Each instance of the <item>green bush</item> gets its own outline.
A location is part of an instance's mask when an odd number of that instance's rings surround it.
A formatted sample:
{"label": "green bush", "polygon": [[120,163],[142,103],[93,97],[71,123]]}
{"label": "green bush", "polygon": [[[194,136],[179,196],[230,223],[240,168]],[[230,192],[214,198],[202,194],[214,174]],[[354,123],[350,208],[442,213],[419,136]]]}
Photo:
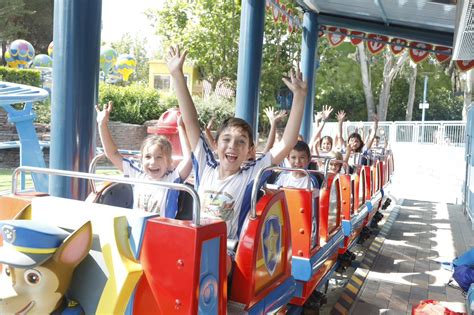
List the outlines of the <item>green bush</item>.
{"label": "green bush", "polygon": [[194,97],[194,100],[198,114],[201,125],[202,126],[208,123],[211,118],[214,118],[214,128],[219,128],[219,123],[226,119],[235,115],[235,109],[234,100],[218,96],[210,96],[204,98]]}
{"label": "green bush", "polygon": [[158,119],[163,112],[167,109],[160,101],[160,96],[156,90],[139,84],[134,84],[124,87],[106,84],[101,84],[99,88],[99,104],[104,104],[111,100],[115,106],[111,115],[111,120],[140,125],[149,120]]}
{"label": "green bush", "polygon": [[39,87],[41,87],[41,75],[40,71],[31,69],[17,69],[6,67],[0,66],[0,81],[4,81],[14,83],[24,84]]}

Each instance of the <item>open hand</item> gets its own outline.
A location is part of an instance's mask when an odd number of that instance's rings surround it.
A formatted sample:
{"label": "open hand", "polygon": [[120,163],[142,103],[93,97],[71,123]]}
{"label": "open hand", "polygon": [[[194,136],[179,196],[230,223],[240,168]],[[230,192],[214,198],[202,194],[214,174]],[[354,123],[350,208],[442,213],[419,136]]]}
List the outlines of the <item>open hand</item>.
{"label": "open hand", "polygon": [[95,107],[97,115],[97,119],[96,117],[97,122],[99,125],[106,124],[108,123],[112,109],[113,105],[112,106],[112,101],[107,102],[109,103],[103,105],[103,109],[101,111],[98,104]]}
{"label": "open hand", "polygon": [[345,111],[341,110],[337,112],[336,117],[339,122],[343,122],[345,120],[346,116],[346,115]]}
{"label": "open hand", "polygon": [[282,79],[283,81],[289,89],[293,92],[294,96],[300,95],[301,96],[305,96],[307,92],[307,82],[302,80],[302,74],[298,70],[298,74],[295,75],[293,68],[290,72],[290,77],[289,79],[285,77]]}
{"label": "open hand", "polygon": [[326,105],[325,104],[322,108],[323,119],[327,119],[330,115],[332,113],[333,109],[331,106]]}
{"label": "open hand", "polygon": [[274,107],[269,107],[264,110],[264,111],[265,114],[268,118],[271,125],[273,125],[278,121],[287,116],[287,112],[284,110],[275,111]]}
{"label": "open hand", "polygon": [[183,69],[183,65],[188,52],[186,49],[185,51],[181,53],[180,50],[179,46],[175,45],[177,46],[170,46],[167,58],[166,57],[167,65],[171,75],[182,73]]}

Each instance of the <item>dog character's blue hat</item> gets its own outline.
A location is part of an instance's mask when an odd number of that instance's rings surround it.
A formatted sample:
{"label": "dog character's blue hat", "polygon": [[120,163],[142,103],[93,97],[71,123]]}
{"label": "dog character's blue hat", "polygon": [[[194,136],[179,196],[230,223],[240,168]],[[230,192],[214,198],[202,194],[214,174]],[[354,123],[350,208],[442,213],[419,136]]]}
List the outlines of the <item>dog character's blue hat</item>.
{"label": "dog character's blue hat", "polygon": [[41,264],[51,257],[69,235],[69,233],[55,226],[51,226],[32,220],[5,220],[0,222],[0,232],[3,239],[3,245],[0,249],[0,263],[6,264],[18,268],[30,268]]}

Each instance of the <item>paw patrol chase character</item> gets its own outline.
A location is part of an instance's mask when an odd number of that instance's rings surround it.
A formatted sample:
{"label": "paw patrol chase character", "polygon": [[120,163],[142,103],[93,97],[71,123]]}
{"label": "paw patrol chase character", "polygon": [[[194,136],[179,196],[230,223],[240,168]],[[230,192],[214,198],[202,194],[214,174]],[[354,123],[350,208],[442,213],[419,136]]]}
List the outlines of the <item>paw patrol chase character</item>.
{"label": "paw patrol chase character", "polygon": [[70,284],[73,272],[76,266],[87,256],[92,244],[92,230],[90,221],[71,234],[57,227],[47,225],[30,220],[11,220],[9,221],[0,221],[0,231],[3,238],[3,247],[0,247],[0,263],[2,263],[2,272],[0,276],[0,314],[83,314],[82,308],[76,303],[68,299],[64,296]]}

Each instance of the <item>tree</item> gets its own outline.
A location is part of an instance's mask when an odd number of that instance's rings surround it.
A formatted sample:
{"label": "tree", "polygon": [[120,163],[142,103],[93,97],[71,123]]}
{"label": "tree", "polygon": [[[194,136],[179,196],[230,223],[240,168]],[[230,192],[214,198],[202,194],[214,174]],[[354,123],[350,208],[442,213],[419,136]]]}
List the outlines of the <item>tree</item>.
{"label": "tree", "polygon": [[411,70],[408,76],[407,75],[407,80],[409,85],[408,96],[406,113],[405,120],[408,121],[412,121],[413,113],[413,108],[414,104],[416,87],[417,67],[416,63],[410,61],[409,66]]}
{"label": "tree", "polygon": [[372,118],[375,111],[374,96],[373,98],[372,85],[370,75],[370,67],[369,60],[366,53],[365,48],[365,42],[362,42],[357,45],[357,49],[360,66],[361,75],[363,84],[363,88],[366,101],[368,119]]}
{"label": "tree", "polygon": [[111,43],[112,48],[113,48],[120,54],[130,54],[134,56],[136,60],[136,71],[131,75],[135,77],[137,82],[146,83],[148,82],[149,68],[149,59],[146,54],[145,45],[145,40],[137,37],[133,38],[130,34],[126,33],[122,37],[119,41]]}
{"label": "tree", "polygon": [[203,79],[210,82],[212,91],[214,91],[219,81],[223,80],[231,83],[235,83],[237,71],[238,45],[240,18],[240,7],[232,0],[198,0],[189,2],[184,0],[177,1],[173,0],[167,0],[161,10],[151,10],[147,11],[148,18],[154,23],[158,35],[162,36],[165,47],[178,43],[188,50],[189,59],[195,61],[195,65],[199,67]]}
{"label": "tree", "polygon": [[[53,37],[53,0],[28,0],[25,4],[25,0],[0,0],[0,21],[3,21],[3,25],[0,28],[0,39],[2,47],[2,51],[6,50],[7,44],[16,39],[24,39],[30,42],[35,49],[36,54],[47,52],[47,48]],[[5,64],[4,58],[1,64]]]}

